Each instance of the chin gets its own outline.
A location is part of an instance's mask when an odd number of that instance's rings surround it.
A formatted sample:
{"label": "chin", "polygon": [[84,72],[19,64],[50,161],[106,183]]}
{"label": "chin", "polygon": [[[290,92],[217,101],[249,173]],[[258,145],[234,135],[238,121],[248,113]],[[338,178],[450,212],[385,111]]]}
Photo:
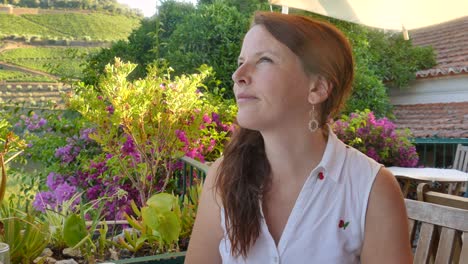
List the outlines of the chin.
{"label": "chin", "polygon": [[260,126],[261,120],[258,118],[253,114],[242,113],[238,113],[236,119],[239,126],[246,129],[255,130],[260,130]]}
{"label": "chin", "polygon": [[238,113],[236,119],[239,126],[246,129],[258,131],[261,131],[268,127],[272,125],[268,118],[259,116],[257,113],[253,113],[249,112],[250,113]]}

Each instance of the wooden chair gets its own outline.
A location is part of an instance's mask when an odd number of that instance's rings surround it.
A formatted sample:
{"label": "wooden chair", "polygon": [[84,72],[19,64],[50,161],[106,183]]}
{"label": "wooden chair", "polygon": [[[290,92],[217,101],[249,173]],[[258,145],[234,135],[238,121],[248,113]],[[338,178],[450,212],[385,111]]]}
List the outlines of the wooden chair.
{"label": "wooden chair", "polygon": [[[430,184],[426,183],[420,183],[417,188],[417,199],[420,201],[451,207],[466,210],[468,210],[468,198],[442,193],[435,191],[430,188]],[[461,240],[457,239],[454,246],[454,251],[455,255],[459,255],[459,253],[461,246]],[[436,228],[434,238],[434,242],[438,241],[440,233],[440,228]]]}
{"label": "wooden chair", "polygon": [[[463,146],[462,144],[458,144],[454,159],[453,166],[452,168],[455,169],[465,172],[468,172],[468,146]],[[461,187],[462,184],[456,184],[454,187],[449,189],[449,193],[459,194]],[[468,197],[468,184],[466,184],[465,193],[465,197]]]}
{"label": "wooden chair", "polygon": [[[463,172],[468,172],[468,146],[465,146],[461,144],[458,144],[457,147],[454,158],[453,164],[450,168],[462,171]],[[447,183],[441,182],[440,185],[439,191],[444,192],[449,194],[460,195],[462,192],[462,188],[465,183],[460,182],[456,183]],[[468,183],[466,186],[465,197],[468,197]]]}
{"label": "wooden chair", "polygon": [[[409,219],[409,229],[411,241],[415,239],[415,234],[419,233],[417,240],[417,244],[414,257],[414,264],[439,263],[468,263],[468,211],[460,209],[424,202],[407,199],[405,199],[406,207]],[[460,241],[461,246],[461,250],[456,250],[457,241]],[[440,228],[440,238],[437,240],[437,229]]]}
{"label": "wooden chair", "polygon": [[468,198],[443,193],[432,190],[429,183],[420,183],[417,187],[417,199],[420,201],[432,203],[447,206],[461,209],[468,210]]}
{"label": "wooden chair", "polygon": [[464,172],[468,172],[468,146],[463,146],[462,144],[458,144],[457,149],[455,155],[453,166],[453,169],[456,169]]}

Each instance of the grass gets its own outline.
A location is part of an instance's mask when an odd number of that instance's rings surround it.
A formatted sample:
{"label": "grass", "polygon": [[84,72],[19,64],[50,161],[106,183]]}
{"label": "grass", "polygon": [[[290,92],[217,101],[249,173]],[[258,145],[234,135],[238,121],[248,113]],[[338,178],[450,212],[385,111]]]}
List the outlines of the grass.
{"label": "grass", "polygon": [[126,39],[133,29],[139,26],[140,21],[138,18],[134,18],[121,15],[115,15],[99,13],[84,14],[74,13],[69,14],[53,14],[23,15],[17,16],[5,14],[0,14],[0,25],[9,25],[5,27],[0,27],[0,36],[7,36],[11,35],[22,36],[37,36],[43,39],[77,39],[81,40],[86,37],[92,40],[103,40],[110,41]]}
{"label": "grass", "polygon": [[17,71],[13,71],[5,70],[0,69],[0,81],[15,82],[54,82],[56,81],[45,76],[35,75],[30,74]]}
{"label": "grass", "polygon": [[98,52],[101,48],[74,48],[56,47],[52,48],[46,47],[37,47],[35,48],[19,48],[5,51],[0,54],[0,61],[3,61],[28,68],[45,72],[64,77],[75,78],[81,77],[82,73],[81,64],[84,62],[87,55]]}

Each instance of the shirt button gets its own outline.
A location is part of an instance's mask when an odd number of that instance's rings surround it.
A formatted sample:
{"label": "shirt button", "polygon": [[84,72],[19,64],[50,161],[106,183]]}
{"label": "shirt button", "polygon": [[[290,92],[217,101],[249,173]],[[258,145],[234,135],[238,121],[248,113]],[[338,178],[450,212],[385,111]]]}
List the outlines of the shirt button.
{"label": "shirt button", "polygon": [[279,258],[275,256],[274,258],[273,256],[273,262],[275,263],[279,263]]}
{"label": "shirt button", "polygon": [[318,174],[318,178],[321,180],[323,180],[325,176],[324,176],[323,172],[319,172]]}

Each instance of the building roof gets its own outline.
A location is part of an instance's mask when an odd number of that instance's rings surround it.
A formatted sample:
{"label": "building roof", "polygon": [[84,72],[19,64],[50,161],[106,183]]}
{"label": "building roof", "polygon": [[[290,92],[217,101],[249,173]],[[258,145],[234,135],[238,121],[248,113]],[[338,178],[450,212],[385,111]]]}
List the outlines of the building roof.
{"label": "building roof", "polygon": [[432,26],[413,30],[409,32],[411,38],[414,45],[421,46],[432,46],[436,54],[437,65],[433,68],[427,70],[423,70],[416,73],[417,78],[422,78],[440,76],[455,74],[468,74],[468,16],[458,19]]}
{"label": "building roof", "polygon": [[393,111],[396,117],[395,123],[398,128],[409,128],[413,133],[416,138],[432,138],[436,137],[441,138],[468,138],[468,102],[453,102],[451,103],[419,104],[407,105],[395,105],[394,110]]}

